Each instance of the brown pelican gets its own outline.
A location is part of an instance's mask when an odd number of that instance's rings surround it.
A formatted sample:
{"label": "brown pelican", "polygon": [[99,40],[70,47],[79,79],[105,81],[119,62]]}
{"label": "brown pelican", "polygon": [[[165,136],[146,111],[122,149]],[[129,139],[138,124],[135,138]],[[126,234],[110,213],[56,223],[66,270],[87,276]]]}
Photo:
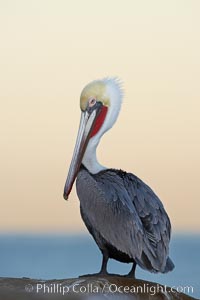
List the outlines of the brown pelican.
{"label": "brown pelican", "polygon": [[96,149],[103,134],[112,127],[118,116],[120,109],[123,95],[120,83],[116,78],[106,78],[101,80],[96,80],[88,84],[83,90],[80,97],[81,119],[76,143],[69,171],[64,190],[64,198],[67,200],[74,182],[77,176],[76,185],[77,192],[80,202],[80,209],[82,218],[88,230],[93,237],[102,253],[103,257],[101,270],[99,274],[107,275],[107,263],[109,258],[128,263],[133,263],[132,269],[128,275],[134,277],[137,263],[142,268],[151,272],[158,272],[165,273],[173,269],[174,265],[169,256],[169,245],[171,228],[170,221],[162,203],[149,186],[140,179],[131,173],[120,170],[107,168],[97,162]]}

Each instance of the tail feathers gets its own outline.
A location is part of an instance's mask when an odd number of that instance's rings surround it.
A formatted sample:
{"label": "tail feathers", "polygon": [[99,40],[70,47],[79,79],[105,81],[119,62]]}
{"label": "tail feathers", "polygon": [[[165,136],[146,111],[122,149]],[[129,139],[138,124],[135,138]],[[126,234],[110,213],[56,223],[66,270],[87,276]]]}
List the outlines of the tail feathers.
{"label": "tail feathers", "polygon": [[136,262],[140,267],[153,273],[166,273],[172,271],[174,268],[175,267],[173,262],[172,261],[169,257],[167,258],[165,267],[164,269],[159,267],[152,266],[152,264],[146,255],[143,252],[142,259],[142,260],[135,259]]}
{"label": "tail feathers", "polygon": [[166,273],[173,270],[175,266],[171,259],[168,257],[166,263],[165,269],[163,273]]}

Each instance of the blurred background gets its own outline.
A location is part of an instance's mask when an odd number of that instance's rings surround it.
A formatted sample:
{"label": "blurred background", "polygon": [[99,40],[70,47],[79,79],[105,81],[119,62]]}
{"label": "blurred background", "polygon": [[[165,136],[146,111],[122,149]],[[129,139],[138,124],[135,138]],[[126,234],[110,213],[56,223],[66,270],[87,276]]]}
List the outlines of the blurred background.
{"label": "blurred background", "polygon": [[[200,169],[200,81],[200,2],[196,0],[171,0],[167,1],[153,0],[98,1],[94,0],[77,1],[29,0],[0,0],[0,80],[1,84],[0,91],[1,108],[0,113],[0,150],[0,178],[1,182],[0,197],[1,208],[0,213],[0,261],[1,269],[0,276],[48,278],[72,277],[85,273],[98,271],[100,264],[100,255],[96,246],[88,234],[80,217],[78,201],[74,187],[68,203],[62,199],[63,189],[70,162],[78,128],[80,115],[79,100],[81,90],[89,81],[107,76],[117,76],[123,80],[125,93],[121,114],[114,128],[105,135],[98,149],[99,162],[109,167],[121,168],[134,173],[152,187],[162,200],[171,219],[173,230],[171,255],[176,265],[174,272],[168,275],[151,275],[138,271],[138,277],[173,285],[194,285],[194,295],[200,296],[200,272],[199,268],[200,234],[200,191],[199,187]],[[110,266],[111,270],[117,272],[126,272],[129,267],[113,261]]]}

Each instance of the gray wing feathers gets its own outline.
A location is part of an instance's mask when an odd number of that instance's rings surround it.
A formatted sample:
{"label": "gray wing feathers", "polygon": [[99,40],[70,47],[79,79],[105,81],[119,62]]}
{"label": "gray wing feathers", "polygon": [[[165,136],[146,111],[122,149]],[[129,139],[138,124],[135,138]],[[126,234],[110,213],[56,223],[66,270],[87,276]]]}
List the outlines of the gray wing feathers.
{"label": "gray wing feathers", "polygon": [[132,174],[114,170],[108,170],[99,174],[91,176],[86,170],[82,170],[79,174],[77,180],[77,192],[83,208],[91,224],[102,236],[108,242],[119,250],[127,254],[134,259],[142,268],[151,270],[153,272],[161,271],[165,272],[166,263],[168,255],[168,248],[170,237],[170,222],[161,202],[149,187],[138,178]]}
{"label": "gray wing feathers", "polygon": [[[117,244],[117,249],[127,254],[131,257],[141,256],[142,250],[142,225],[140,220],[138,217],[133,204],[128,194],[125,196],[120,193],[118,195],[117,191],[119,191],[118,185],[114,185],[116,189],[110,189],[107,184],[106,180],[96,183],[94,179],[83,172],[79,175],[84,176],[84,187],[79,183],[79,179],[83,180],[83,178],[77,177],[77,192],[81,202],[81,206],[90,221],[91,225],[98,231],[100,232],[103,238],[116,248]],[[109,193],[109,197],[105,196]]]}
{"label": "gray wing feathers", "polygon": [[168,257],[169,251],[169,243],[170,239],[171,227],[170,221],[167,214],[164,209],[163,205],[159,199],[151,189],[143,182],[133,174],[127,173],[124,180],[125,186],[127,190],[133,197],[133,202],[143,225],[144,230],[144,234],[148,240],[144,245],[143,251],[150,261],[155,270],[165,271],[166,262]]}

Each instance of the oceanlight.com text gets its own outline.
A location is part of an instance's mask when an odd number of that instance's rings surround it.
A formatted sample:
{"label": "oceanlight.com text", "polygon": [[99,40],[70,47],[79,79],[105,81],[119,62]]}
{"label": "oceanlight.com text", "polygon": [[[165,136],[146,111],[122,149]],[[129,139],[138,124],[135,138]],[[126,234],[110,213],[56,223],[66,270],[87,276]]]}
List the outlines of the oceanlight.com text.
{"label": "oceanlight.com text", "polygon": [[168,287],[165,285],[154,284],[156,285],[149,284],[124,286],[120,286],[115,284],[109,284],[107,283],[100,287],[100,286],[94,284],[90,284],[84,285],[80,283],[76,283],[68,286],[63,283],[50,283],[52,284],[44,283],[38,283],[34,285],[29,284],[25,286],[25,290],[30,293],[45,294],[56,294],[65,295],[70,293],[79,294],[116,294],[144,294],[155,295],[159,293],[169,294],[178,293],[176,292],[187,294],[193,294],[194,290],[193,286],[176,286]]}

